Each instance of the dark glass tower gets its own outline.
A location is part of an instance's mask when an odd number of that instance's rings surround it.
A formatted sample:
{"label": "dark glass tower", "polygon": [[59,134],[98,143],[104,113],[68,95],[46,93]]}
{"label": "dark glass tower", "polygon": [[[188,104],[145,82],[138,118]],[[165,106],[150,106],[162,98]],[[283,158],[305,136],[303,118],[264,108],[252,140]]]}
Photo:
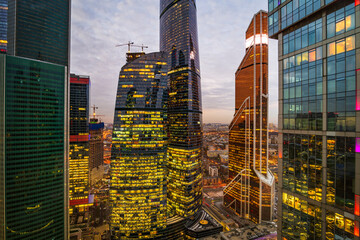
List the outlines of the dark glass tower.
{"label": "dark glass tower", "polygon": [[66,139],[64,126],[65,122],[65,114],[66,94],[65,90],[67,75],[66,68],[62,66],[3,54],[0,58],[0,140],[0,239],[13,240],[17,239],[26,240],[40,239],[45,240],[66,238],[66,207],[65,190],[64,186],[65,180]]}
{"label": "dark glass tower", "polygon": [[196,4],[194,0],[160,0],[160,50],[167,53],[169,69],[168,76],[170,87],[168,107],[169,131],[168,162],[168,203],[170,211],[184,217],[192,216],[200,209],[202,202],[202,175],[201,158],[202,136],[202,119],[201,96],[198,40],[196,10]]}
{"label": "dark glass tower", "polygon": [[8,0],[0,0],[0,53],[6,53],[7,49],[7,25],[8,19],[7,21],[8,5]]}
{"label": "dark glass tower", "polygon": [[68,239],[68,161],[68,75],[70,4],[69,0],[36,1],[32,0],[12,0],[6,1],[0,0],[0,52],[7,43],[7,55],[1,54],[0,81],[0,138],[0,174],[1,178],[0,185],[0,239],[12,239]]}
{"label": "dark glass tower", "polygon": [[69,127],[70,131],[69,156],[69,184],[70,212],[71,227],[78,223],[78,218],[81,216],[84,222],[88,222],[84,215],[92,204],[89,204],[89,150],[90,146],[89,139],[89,106],[90,78],[87,76],[82,76],[71,74],[70,77],[70,123]]}
{"label": "dark glass tower", "polygon": [[360,205],[360,93],[360,61],[359,56],[360,0],[302,0],[283,1],[269,0],[269,32],[271,37],[279,40],[279,160],[278,233],[279,239],[359,239]]}
{"label": "dark glass tower", "polygon": [[67,66],[69,61],[69,44],[70,0],[9,0],[8,19],[8,54],[18,56],[45,61]]}
{"label": "dark glass tower", "polygon": [[166,149],[166,109],[168,86],[166,77],[167,69],[167,55],[161,52],[143,55],[133,59],[122,67],[119,77],[114,122],[112,144],[110,197],[112,208],[110,224],[113,239],[139,239],[159,237],[166,227],[167,222]]}
{"label": "dark glass tower", "polygon": [[272,220],[274,200],[274,176],[268,168],[268,146],[267,142],[268,110],[268,17],[266,12],[260,11],[253,18],[246,32],[246,53],[236,73],[235,92],[235,112],[233,120],[229,127],[229,177],[231,181],[224,190],[224,205],[232,209],[242,217],[250,219],[256,223]]}

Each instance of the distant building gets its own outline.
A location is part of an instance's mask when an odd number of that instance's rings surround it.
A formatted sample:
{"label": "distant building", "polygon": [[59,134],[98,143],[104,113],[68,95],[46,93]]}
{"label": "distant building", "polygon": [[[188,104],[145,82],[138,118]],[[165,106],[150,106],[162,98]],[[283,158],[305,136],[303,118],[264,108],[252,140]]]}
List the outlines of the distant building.
{"label": "distant building", "polygon": [[89,112],[89,96],[90,78],[87,76],[82,76],[71,74],[70,79],[70,135],[69,168],[69,187],[70,207],[69,211],[70,215],[71,225],[73,226],[77,223],[82,223],[77,220],[81,217],[84,221],[88,221],[84,217],[91,203],[89,203],[89,146],[89,124],[88,120]]}
{"label": "distant building", "polygon": [[210,150],[208,151],[207,152],[207,156],[210,158],[219,157],[219,155],[226,155],[228,154],[228,150]]}
{"label": "distant building", "polygon": [[104,144],[103,137],[104,123],[99,121],[97,118],[91,118],[90,121],[89,125],[90,139],[90,148],[89,165],[90,171],[94,168],[96,168],[104,164]]}
{"label": "distant building", "polygon": [[268,93],[268,23],[267,13],[263,11],[259,11],[253,18],[246,32],[246,53],[236,73],[235,94],[235,112],[234,117],[229,127],[229,177],[231,182],[224,190],[224,205],[233,210],[242,217],[249,219],[256,223],[264,221],[271,221],[273,218],[274,194],[275,187],[274,176],[268,168],[268,139],[267,135]]}
{"label": "distant building", "polygon": [[219,154],[221,164],[228,164],[229,158],[228,154],[224,155],[226,154],[221,154],[220,156]]}
{"label": "distant building", "polygon": [[209,166],[209,175],[212,177],[217,177],[218,175],[218,168],[215,166]]}
{"label": "distant building", "polygon": [[226,181],[229,177],[229,167],[225,165],[221,165],[220,168],[219,172],[219,176],[224,180],[222,181]]}

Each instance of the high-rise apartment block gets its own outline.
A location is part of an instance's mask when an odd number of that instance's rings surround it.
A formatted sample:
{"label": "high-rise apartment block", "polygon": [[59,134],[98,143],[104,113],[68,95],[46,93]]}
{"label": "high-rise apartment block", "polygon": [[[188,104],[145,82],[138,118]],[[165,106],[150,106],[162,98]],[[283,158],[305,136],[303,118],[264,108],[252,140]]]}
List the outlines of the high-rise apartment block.
{"label": "high-rise apartment block", "polygon": [[274,195],[274,176],[268,168],[268,152],[267,133],[268,117],[268,16],[266,12],[260,10],[253,18],[246,32],[246,53],[236,73],[235,90],[235,112],[234,117],[229,127],[229,177],[231,181],[224,190],[224,205],[232,209],[242,217],[249,219],[257,223],[264,221],[271,221],[273,217]]}
{"label": "high-rise apartment block", "polygon": [[112,206],[112,210],[110,223],[112,235],[112,239],[131,239],[158,238],[166,228],[167,220],[167,189],[166,166],[167,155],[166,108],[168,92],[166,75],[167,71],[167,55],[162,52],[142,55],[129,61],[122,67],[119,77],[115,111],[112,144],[110,199]]}
{"label": "high-rise apartment block", "polygon": [[272,38],[278,39],[279,47],[279,176],[278,232],[279,239],[359,239],[360,203],[360,103],[360,58],[360,2],[356,0],[280,0],[269,0],[269,33]]}
{"label": "high-rise apartment block", "polygon": [[82,76],[71,74],[70,77],[70,121],[69,130],[70,134],[69,153],[69,185],[70,209],[71,225],[78,223],[78,219],[80,216],[84,220],[85,213],[91,204],[89,201],[89,148],[90,146],[89,141],[90,137],[89,132],[89,104],[90,78],[87,76]]}
{"label": "high-rise apartment block", "polygon": [[168,81],[170,85],[168,107],[168,121],[169,137],[167,166],[168,176],[168,200],[169,210],[178,215],[185,217],[191,216],[198,212],[202,204],[202,162],[201,158],[202,138],[202,116],[199,55],[197,27],[196,6],[196,1],[182,0],[178,1],[170,0],[160,0],[160,50],[167,52],[168,72]]}

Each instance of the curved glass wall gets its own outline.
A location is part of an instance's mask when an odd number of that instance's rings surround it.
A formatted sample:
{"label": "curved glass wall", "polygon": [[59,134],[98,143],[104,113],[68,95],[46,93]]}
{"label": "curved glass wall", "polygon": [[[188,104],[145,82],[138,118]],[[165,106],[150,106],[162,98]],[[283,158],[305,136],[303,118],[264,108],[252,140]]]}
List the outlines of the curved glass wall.
{"label": "curved glass wall", "polygon": [[168,200],[170,211],[184,217],[190,216],[194,214],[200,209],[202,202],[202,179],[201,158],[202,136],[202,115],[198,41],[196,11],[196,4],[194,0],[160,0],[160,50],[165,51],[168,55],[168,63],[169,67],[168,80],[170,84],[168,109],[169,127],[168,172]]}
{"label": "curved glass wall", "polygon": [[159,236],[159,232],[165,229],[167,220],[166,197],[167,190],[166,185],[166,118],[167,84],[166,76],[167,66],[165,53],[152,53],[143,56],[125,65],[120,72],[116,102],[112,143],[110,199],[112,206],[112,210],[110,223],[112,234],[112,239],[133,239],[154,238]]}

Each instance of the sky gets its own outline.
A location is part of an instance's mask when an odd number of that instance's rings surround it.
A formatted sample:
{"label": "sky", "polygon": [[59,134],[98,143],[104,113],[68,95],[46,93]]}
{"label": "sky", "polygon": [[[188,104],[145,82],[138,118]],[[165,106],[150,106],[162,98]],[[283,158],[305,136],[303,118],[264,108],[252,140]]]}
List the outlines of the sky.
{"label": "sky", "polygon": [[[97,112],[105,123],[112,123],[113,119],[119,72],[126,60],[127,47],[115,47],[115,45],[131,41],[138,45],[144,44],[150,47],[144,51],[148,53],[159,51],[159,0],[77,0],[72,2],[71,47],[71,54],[70,71],[75,74],[91,76],[91,92],[90,99],[91,105],[95,104],[99,108]],[[254,14],[261,10],[267,10],[267,0],[197,0],[197,10],[202,94],[203,118],[204,123],[219,123],[230,124],[234,113],[235,93],[235,72],[240,64],[245,53],[245,33]],[[278,95],[278,81],[277,40],[269,40],[269,123],[277,123],[278,107],[277,101]],[[133,48],[135,52],[141,49]]]}

